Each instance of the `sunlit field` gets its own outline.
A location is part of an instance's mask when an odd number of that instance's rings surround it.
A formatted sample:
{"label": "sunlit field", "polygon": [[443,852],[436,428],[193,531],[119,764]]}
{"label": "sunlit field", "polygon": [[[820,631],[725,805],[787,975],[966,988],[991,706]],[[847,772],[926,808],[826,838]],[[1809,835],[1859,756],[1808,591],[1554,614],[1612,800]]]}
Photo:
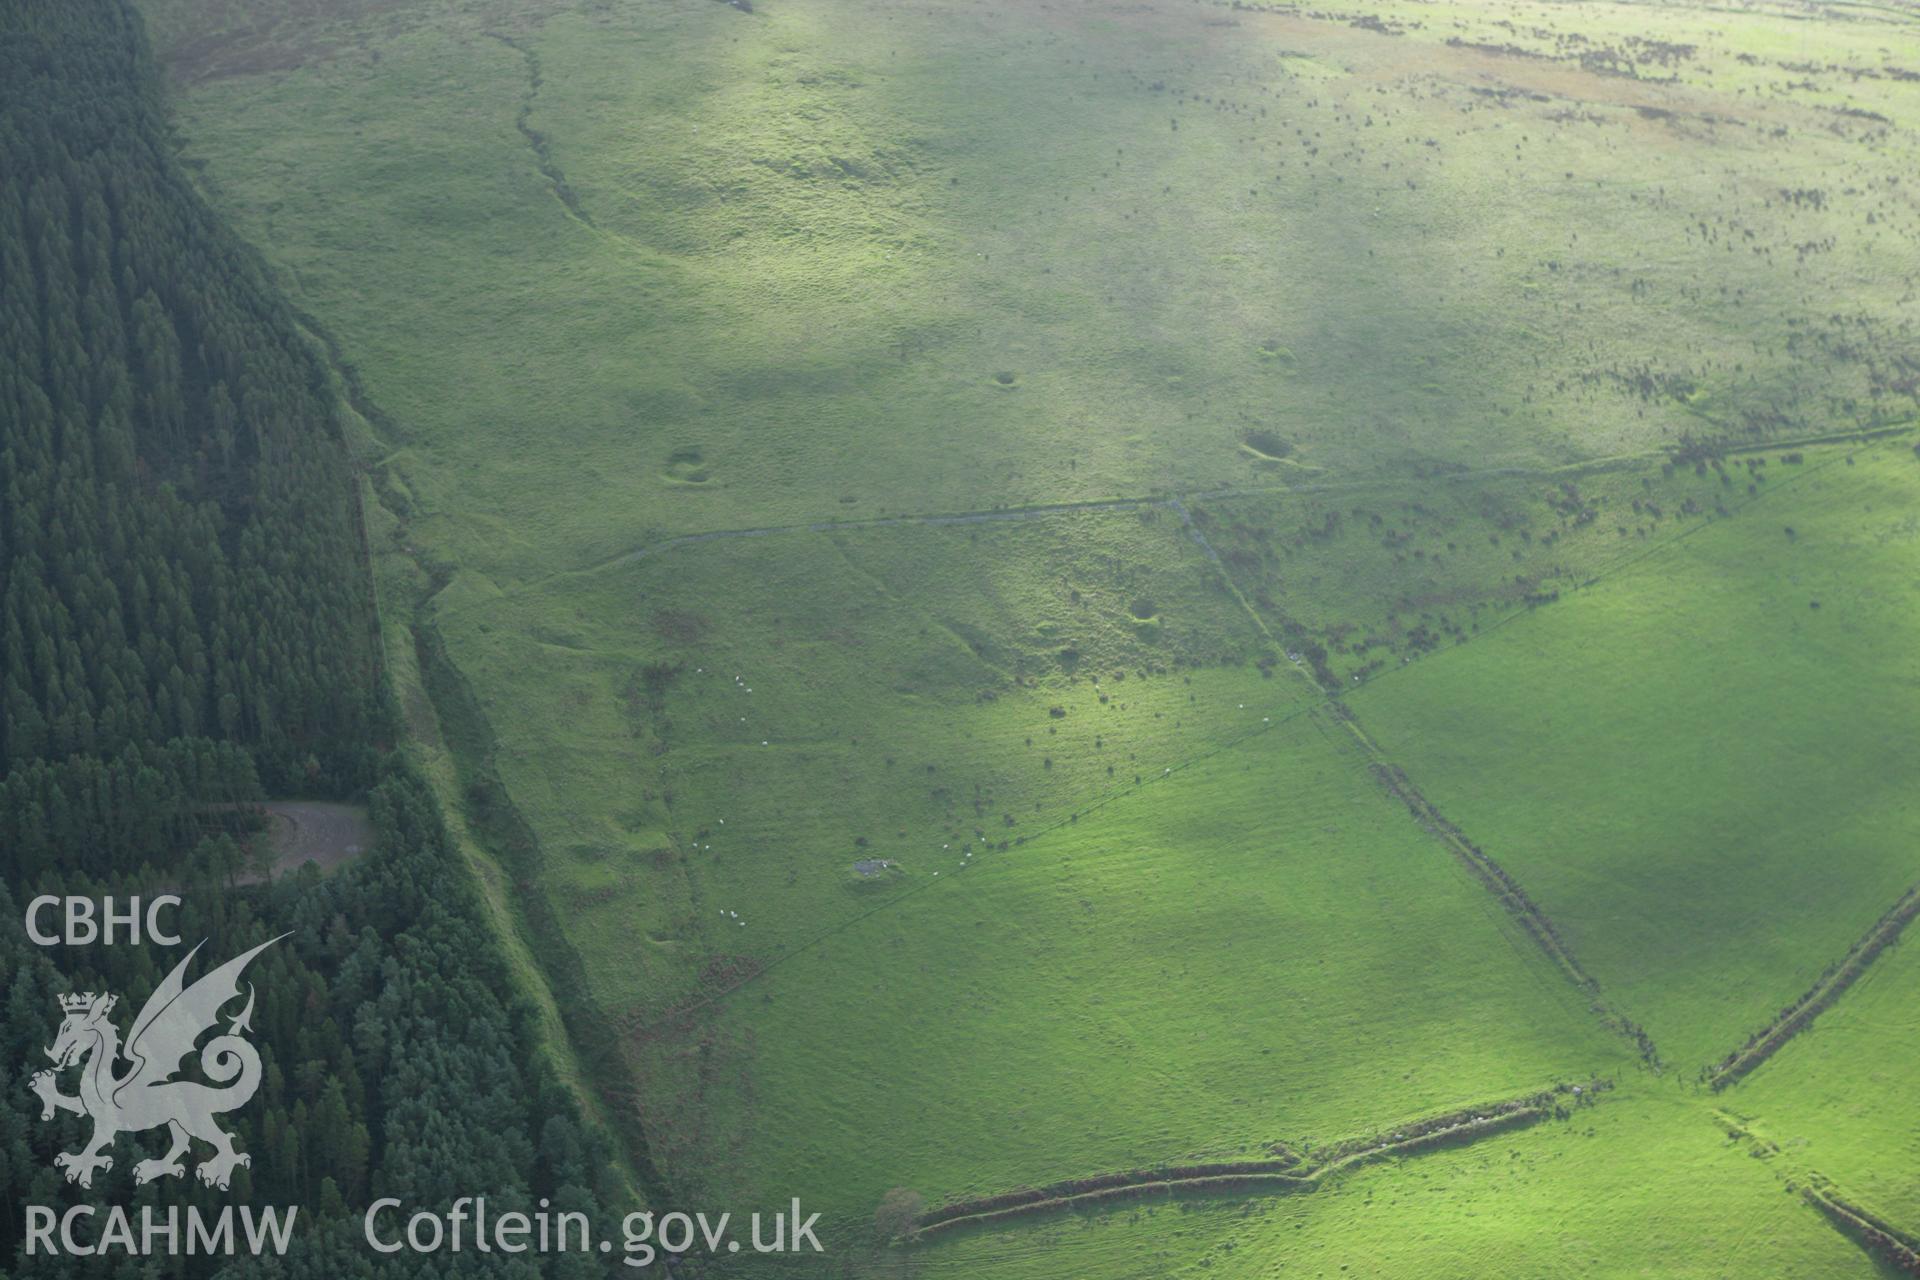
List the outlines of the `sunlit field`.
{"label": "sunlit field", "polygon": [[[409,731],[471,857],[564,1071],[656,1207],[805,1202],[822,1214],[831,1276],[1885,1275],[1920,1228],[1908,1121],[1913,978],[1899,905],[1919,880],[1920,458],[1916,458],[1920,13],[1905,5],[1468,4],[946,3],[936,0],[355,1],[328,6],[147,0],[185,155],[213,204],[255,245],[334,371],[365,480],[385,639]],[[1835,1215],[1833,1202],[1866,1209],[1886,1242]]]}

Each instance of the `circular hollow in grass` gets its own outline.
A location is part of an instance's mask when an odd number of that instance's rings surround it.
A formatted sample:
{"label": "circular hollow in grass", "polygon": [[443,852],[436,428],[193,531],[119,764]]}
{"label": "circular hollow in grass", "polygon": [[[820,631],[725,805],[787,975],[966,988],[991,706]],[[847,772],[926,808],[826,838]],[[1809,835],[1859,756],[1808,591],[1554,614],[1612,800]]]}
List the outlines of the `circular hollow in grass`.
{"label": "circular hollow in grass", "polygon": [[667,458],[664,476],[671,483],[690,485],[700,485],[710,482],[712,472],[705,462],[702,450],[696,447],[685,447],[673,451]]}
{"label": "circular hollow in grass", "polygon": [[1145,621],[1153,619],[1157,614],[1157,608],[1154,602],[1148,598],[1142,597],[1134,600],[1130,606],[1130,613],[1136,620]]}
{"label": "circular hollow in grass", "polygon": [[1256,429],[1243,434],[1242,443],[1250,451],[1262,457],[1278,461],[1289,456],[1294,452],[1292,444],[1271,430],[1265,429]]}

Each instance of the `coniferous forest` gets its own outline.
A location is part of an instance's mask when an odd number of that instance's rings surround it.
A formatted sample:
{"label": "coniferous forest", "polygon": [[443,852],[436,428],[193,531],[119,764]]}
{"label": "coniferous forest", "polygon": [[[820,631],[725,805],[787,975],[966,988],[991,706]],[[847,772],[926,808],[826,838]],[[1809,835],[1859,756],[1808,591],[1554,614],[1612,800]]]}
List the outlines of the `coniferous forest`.
{"label": "coniferous forest", "polygon": [[[206,938],[199,969],[288,931],[248,971],[264,1080],[256,1101],[227,1118],[239,1149],[253,1156],[227,1196],[169,1178],[131,1192],[137,1204],[300,1204],[301,1222],[286,1258],[25,1258],[18,1213],[0,1224],[0,1272],[22,1276],[264,1274],[319,1277],[432,1272],[431,1258],[372,1255],[360,1241],[359,1212],[379,1194],[426,1204],[479,1193],[592,1210],[608,1192],[606,1158],[535,1048],[532,1021],[488,935],[470,873],[449,842],[430,790],[387,750],[388,724],[353,469],[323,365],[252,255],[204,204],[176,162],[141,20],[123,0],[0,2],[0,719],[0,1042],[0,1197],[12,1206],[101,1200],[64,1182],[51,1157],[85,1141],[87,1117],[42,1119],[26,1077],[45,1063],[67,991],[112,991],[135,1010],[186,948],[34,946],[19,923],[32,895],[182,894],[175,930],[188,946]],[[270,795],[368,799],[379,839],[373,854],[326,880],[311,870],[267,885],[235,886],[248,803]],[[165,1144],[159,1131],[120,1141],[107,1198],[129,1188],[127,1169]],[[461,1272],[536,1273],[497,1256],[463,1261]],[[574,1255],[540,1263],[549,1275],[592,1262]]]}

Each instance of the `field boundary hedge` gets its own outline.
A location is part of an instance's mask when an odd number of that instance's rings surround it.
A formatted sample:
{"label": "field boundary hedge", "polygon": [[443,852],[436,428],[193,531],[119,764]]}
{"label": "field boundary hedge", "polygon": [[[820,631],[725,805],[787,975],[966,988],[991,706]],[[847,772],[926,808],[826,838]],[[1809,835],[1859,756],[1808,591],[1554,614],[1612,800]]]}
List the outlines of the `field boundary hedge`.
{"label": "field boundary hedge", "polygon": [[1563,1083],[1535,1093],[1490,1104],[1461,1108],[1337,1144],[1308,1162],[1287,1148],[1269,1159],[1143,1167],[952,1202],[921,1213],[901,1241],[914,1244],[961,1226],[984,1225],[1041,1213],[1121,1202],[1153,1196],[1246,1191],[1285,1194],[1315,1190],[1339,1172],[1379,1160],[1467,1143],[1504,1130],[1527,1126],[1552,1116],[1565,1118],[1569,1102],[1584,1106],[1612,1085],[1595,1080],[1582,1087]]}
{"label": "field boundary hedge", "polygon": [[1825,1216],[1866,1251],[1880,1258],[1904,1274],[1920,1276],[1920,1240],[1892,1226],[1865,1210],[1841,1198],[1830,1189],[1810,1186],[1802,1189],[1802,1198]]}
{"label": "field boundary hedge", "polygon": [[1920,910],[1920,886],[1914,886],[1889,908],[1840,960],[1832,963],[1808,990],[1782,1010],[1773,1021],[1752,1035],[1742,1046],[1702,1073],[1716,1093],[1734,1084],[1758,1067],[1842,996],[1886,947],[1895,942]]}
{"label": "field boundary hedge", "polygon": [[[1862,1249],[1899,1273],[1920,1276],[1920,1238],[1896,1227],[1846,1198],[1830,1179],[1816,1170],[1802,1168],[1795,1173],[1789,1160],[1787,1173],[1775,1168],[1789,1192],[1797,1192],[1803,1201],[1827,1218],[1832,1225]],[[1770,1162],[1783,1155],[1778,1143],[1753,1131],[1743,1119],[1716,1108],[1714,1118],[1733,1140],[1745,1143],[1751,1155]]]}
{"label": "field boundary hedge", "polygon": [[1660,1063],[1657,1048],[1645,1029],[1610,1006],[1601,995],[1599,983],[1585,971],[1562,938],[1556,926],[1505,868],[1473,842],[1426,797],[1398,765],[1376,759],[1369,767],[1382,787],[1402,802],[1425,830],[1442,842],[1523,927],[1562,973],[1590,998],[1593,1011],[1613,1030],[1635,1042],[1643,1059],[1658,1069]]}

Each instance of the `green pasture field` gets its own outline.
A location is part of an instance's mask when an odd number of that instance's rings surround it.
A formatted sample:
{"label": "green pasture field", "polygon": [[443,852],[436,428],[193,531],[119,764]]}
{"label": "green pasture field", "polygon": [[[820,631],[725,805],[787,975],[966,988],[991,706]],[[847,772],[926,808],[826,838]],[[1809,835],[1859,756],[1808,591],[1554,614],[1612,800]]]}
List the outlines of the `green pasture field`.
{"label": "green pasture field", "polygon": [[1631,1045],[1606,1031],[1525,935],[1375,782],[1351,740],[1317,716],[1301,714],[1116,800],[1096,815],[1009,850],[948,859],[940,874],[684,1020],[659,1024],[634,1040],[636,1075],[663,1089],[654,1149],[673,1151],[679,1124],[704,1126],[674,1167],[704,1194],[743,1204],[807,1186],[844,1246],[861,1243],[883,1192],[903,1185],[938,1203],[1097,1173],[1185,1161],[1259,1158],[1275,1142],[1303,1152],[1430,1115],[1637,1069]]}
{"label": "green pasture field", "polygon": [[1920,766],[1920,688],[1912,669],[1920,631],[1920,457],[1902,440],[1831,456],[1770,496],[1553,605],[1348,696],[1362,723],[1448,817],[1521,881],[1616,1004],[1648,1029],[1670,1066],[1688,1075],[1736,1048],[1843,953],[1920,875],[1920,811],[1908,786]]}
{"label": "green pasture field", "polygon": [[[1898,948],[1746,1083],[1713,1096],[1694,1077],[1801,992],[1914,880],[1916,489],[1914,336],[1920,257],[1920,26],[1910,5],[1512,3],[1280,5],[926,0],[143,0],[189,161],[213,203],[258,247],[354,402],[391,668],[408,723],[542,1012],[565,1072],[624,1140],[649,1199],[745,1209],[802,1196],[848,1275],[1869,1275],[1876,1264],[1786,1188],[1812,1169],[1920,1231],[1901,1177],[1913,1134],[1894,1125],[1908,967]],[[1325,1144],[1600,1073],[1619,1087],[1572,1118],[1351,1172],[1312,1194],[1067,1213],[885,1249],[872,1236],[880,1196],[906,1186],[935,1202],[1145,1165]],[[1656,1075],[1498,901],[1376,779],[1393,763],[1540,906],[1614,1011],[1645,1026],[1663,1059]]]}

